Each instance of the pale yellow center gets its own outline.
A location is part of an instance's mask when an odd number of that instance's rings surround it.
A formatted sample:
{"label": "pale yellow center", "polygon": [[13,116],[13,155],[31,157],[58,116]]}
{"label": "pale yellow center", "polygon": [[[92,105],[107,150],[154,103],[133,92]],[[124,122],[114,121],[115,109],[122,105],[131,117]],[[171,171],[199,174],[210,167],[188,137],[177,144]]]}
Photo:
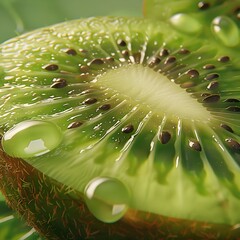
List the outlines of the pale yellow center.
{"label": "pale yellow center", "polygon": [[155,112],[161,114],[165,114],[166,116],[192,120],[208,121],[211,117],[210,113],[195,99],[188,93],[178,85],[171,81],[164,75],[155,71],[148,67],[143,66],[139,64],[132,64],[108,71],[97,80],[97,84],[108,88],[118,92],[122,95],[128,96],[134,101],[138,102],[141,104],[146,104]]}

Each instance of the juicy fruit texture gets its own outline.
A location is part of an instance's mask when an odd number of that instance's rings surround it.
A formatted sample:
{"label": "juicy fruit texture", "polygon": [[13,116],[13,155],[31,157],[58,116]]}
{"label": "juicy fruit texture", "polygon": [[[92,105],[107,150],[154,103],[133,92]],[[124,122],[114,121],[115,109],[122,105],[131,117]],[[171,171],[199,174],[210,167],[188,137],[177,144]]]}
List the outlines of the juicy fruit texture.
{"label": "juicy fruit texture", "polygon": [[187,1],[183,0],[178,1],[174,0],[167,1],[161,0],[144,0],[144,13],[147,17],[160,19],[169,22],[171,26],[185,33],[193,36],[204,37],[212,37],[217,39],[221,43],[228,47],[233,47],[239,45],[239,37],[240,1],[238,0],[223,0],[219,1],[213,0],[202,1],[198,0]]}
{"label": "juicy fruit texture", "polygon": [[[15,206],[23,214],[28,207],[31,217],[30,223],[38,227],[39,231],[46,232],[44,223],[55,222],[64,217],[67,207],[60,213],[52,208],[52,216],[38,221],[36,216],[32,216],[33,209],[39,212],[38,200],[42,193],[47,197],[46,206],[40,207],[42,212],[53,207],[52,198],[61,205],[65,195],[70,195],[69,205],[74,206],[76,199],[80,199],[79,208],[87,208],[92,218],[87,215],[88,222],[96,218],[103,222],[114,222],[118,220],[125,226],[125,218],[141,225],[139,217],[142,213],[153,216],[163,216],[194,221],[235,225],[240,221],[239,211],[240,185],[239,167],[240,159],[240,120],[239,55],[239,45],[229,46],[215,38],[193,39],[184,33],[171,29],[168,23],[138,19],[112,18],[93,18],[64,23],[30,33],[9,41],[1,46],[0,65],[2,79],[0,92],[1,106],[0,124],[2,135],[1,170],[1,188],[8,198],[14,201],[11,191],[30,202],[31,195],[26,194],[30,182],[33,187],[32,194],[37,206]],[[44,130],[53,128],[52,138],[58,140],[51,147],[43,148],[49,139]],[[35,136],[30,135],[29,122],[37,122],[40,126]],[[19,177],[14,184],[11,170],[17,166]],[[9,134],[14,141],[12,148],[6,145],[6,138]],[[103,185],[94,184],[96,179],[104,179]],[[109,212],[97,210],[105,206],[110,207]],[[43,179],[60,187],[47,186]],[[26,146],[31,149],[30,154],[24,155]],[[140,239],[137,233],[140,229],[134,229],[135,239]],[[37,180],[38,171],[43,173],[41,180]],[[56,226],[62,225],[65,231],[67,224],[63,221]],[[157,227],[161,225],[162,219],[157,217]],[[90,195],[88,190],[93,183],[94,187]],[[137,217],[131,216],[132,211],[137,211]],[[59,231],[53,227],[48,233],[55,230],[54,235]],[[106,178],[111,184],[105,188]],[[52,126],[48,128],[41,126],[46,123]],[[9,180],[13,181],[12,185],[6,184]],[[19,136],[23,136],[24,146]],[[119,188],[118,195],[113,193]],[[19,129],[19,125],[28,127]],[[49,193],[58,192],[53,196]],[[36,179],[31,179],[31,173]]]}

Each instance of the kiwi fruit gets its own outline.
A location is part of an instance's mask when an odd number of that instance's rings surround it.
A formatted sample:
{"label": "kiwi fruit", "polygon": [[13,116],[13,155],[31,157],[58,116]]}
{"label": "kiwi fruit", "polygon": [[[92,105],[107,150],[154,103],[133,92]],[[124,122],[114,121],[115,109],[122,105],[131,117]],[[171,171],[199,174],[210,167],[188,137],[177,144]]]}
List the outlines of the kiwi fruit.
{"label": "kiwi fruit", "polygon": [[[240,97],[239,42],[239,37],[236,33],[237,25],[233,20],[225,22],[236,30],[229,33],[221,23],[213,22],[211,37],[203,37],[199,28],[199,38],[173,27],[166,21],[137,18],[111,17],[97,17],[70,21],[31,32],[7,41],[0,46],[1,106],[0,123],[1,140],[0,161],[0,187],[8,204],[46,239],[237,239],[239,234],[240,186]],[[221,14],[220,20],[230,18]],[[221,30],[216,33],[214,26]]]}

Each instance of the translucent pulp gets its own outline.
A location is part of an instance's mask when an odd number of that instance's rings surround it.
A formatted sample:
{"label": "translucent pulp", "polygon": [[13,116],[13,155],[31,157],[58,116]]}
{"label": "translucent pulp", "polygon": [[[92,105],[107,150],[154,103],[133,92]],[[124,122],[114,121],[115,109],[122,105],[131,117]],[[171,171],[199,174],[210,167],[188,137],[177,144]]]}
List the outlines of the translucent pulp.
{"label": "translucent pulp", "polygon": [[86,203],[91,213],[99,220],[103,222],[110,223],[116,222],[123,217],[126,212],[128,208],[129,200],[130,197],[128,191],[122,182],[116,179],[104,177],[100,177],[92,180],[86,187],[85,192]]}
{"label": "translucent pulp", "polygon": [[51,122],[39,120],[30,120],[24,121],[19,123],[9,130],[3,135],[2,142],[2,146],[5,152],[9,155],[13,157],[22,158],[28,158],[41,155],[46,153],[52,150],[58,146],[62,140],[62,131],[58,126]]}

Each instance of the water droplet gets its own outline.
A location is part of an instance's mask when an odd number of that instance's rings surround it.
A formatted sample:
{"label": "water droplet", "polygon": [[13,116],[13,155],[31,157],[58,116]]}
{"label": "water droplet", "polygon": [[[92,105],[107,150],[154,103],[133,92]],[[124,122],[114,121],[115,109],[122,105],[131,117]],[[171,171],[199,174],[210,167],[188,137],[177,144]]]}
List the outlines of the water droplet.
{"label": "water droplet", "polygon": [[179,13],[174,15],[173,15],[170,20],[171,24],[177,29],[183,32],[188,33],[194,33],[199,32],[202,28],[202,26],[200,22],[195,18],[187,14]]}
{"label": "water droplet", "polygon": [[212,23],[212,28],[213,32],[215,35],[225,46],[229,47],[233,47],[239,44],[239,32],[238,27],[235,22],[228,17],[224,16],[219,16],[215,18]]}
{"label": "water droplet", "polygon": [[9,130],[3,135],[2,142],[2,146],[5,152],[9,155],[13,157],[22,158],[28,158],[42,155],[52,150],[57,147],[60,143],[63,137],[61,129],[58,126],[51,122],[39,120],[28,120],[19,123]]}
{"label": "water droplet", "polygon": [[88,208],[93,215],[99,220],[103,222],[110,223],[116,222],[123,217],[126,212],[128,208],[130,198],[128,190],[122,182],[116,179],[107,177],[100,177],[92,180],[87,186],[85,190],[85,197]]}

